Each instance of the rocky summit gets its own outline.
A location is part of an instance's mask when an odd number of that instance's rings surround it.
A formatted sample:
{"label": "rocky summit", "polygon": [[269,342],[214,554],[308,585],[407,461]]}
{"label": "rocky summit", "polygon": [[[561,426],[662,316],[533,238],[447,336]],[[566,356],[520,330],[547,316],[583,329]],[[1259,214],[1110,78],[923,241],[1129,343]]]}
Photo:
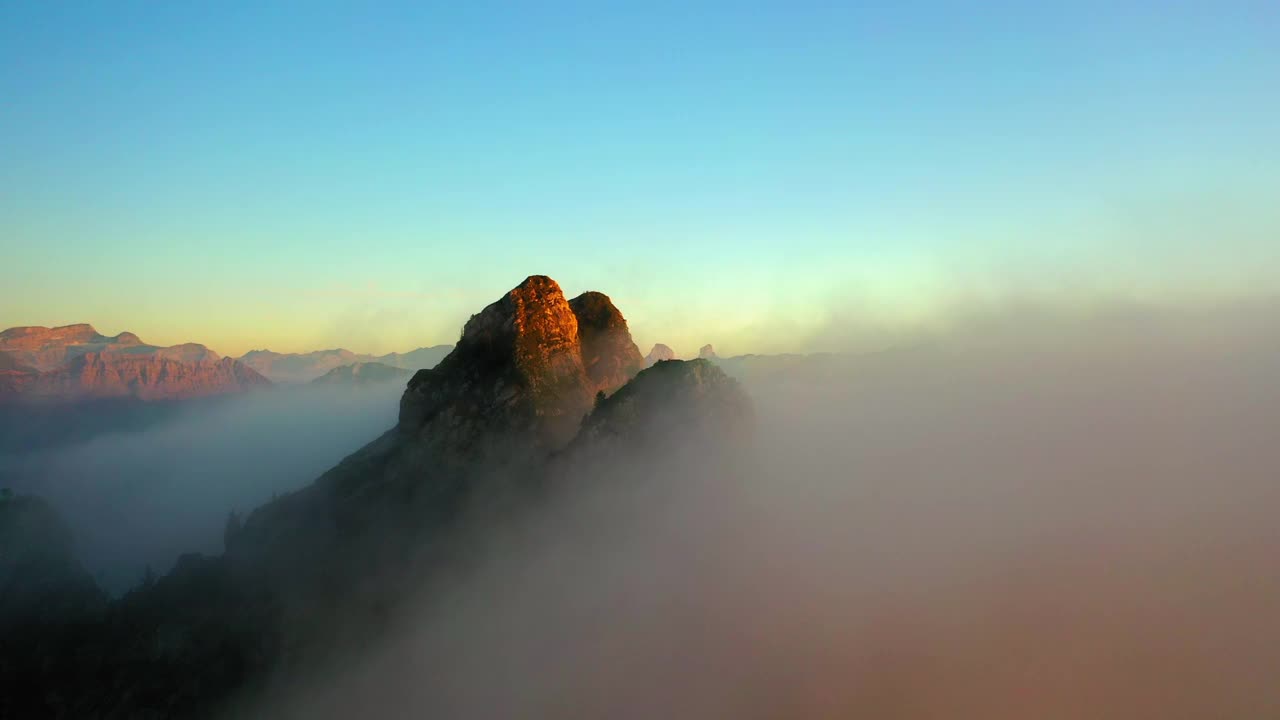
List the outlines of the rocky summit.
{"label": "rocky summit", "polygon": [[401,404],[400,429],[403,433],[450,438],[457,448],[470,446],[477,435],[500,433],[522,444],[529,442],[551,450],[567,444],[592,406],[596,393],[610,394],[638,372],[642,363],[623,317],[604,294],[591,292],[567,302],[557,282],[544,276],[532,276],[474,316],[466,324],[454,350],[434,369],[419,371],[410,382]]}
{"label": "rocky summit", "polygon": [[98,610],[67,613],[55,630],[37,630],[0,639],[12,653],[0,678],[2,709],[26,717],[50,715],[165,716],[237,712],[232,702],[260,691],[268,680],[288,683],[301,668],[333,670],[325,662],[377,638],[391,609],[428,588],[433,574],[458,565],[473,553],[478,531],[501,517],[536,511],[548,493],[574,491],[574,469],[606,469],[614,449],[633,450],[628,464],[668,455],[661,443],[673,441],[697,452],[710,452],[715,441],[751,432],[751,405],[740,386],[710,362],[663,361],[646,370],[623,317],[606,295],[591,292],[568,301],[552,279],[533,275],[468,320],[456,346],[435,368],[416,372],[402,395],[398,424],[304,488],[227,521],[224,554],[216,557],[184,556],[172,571]]}

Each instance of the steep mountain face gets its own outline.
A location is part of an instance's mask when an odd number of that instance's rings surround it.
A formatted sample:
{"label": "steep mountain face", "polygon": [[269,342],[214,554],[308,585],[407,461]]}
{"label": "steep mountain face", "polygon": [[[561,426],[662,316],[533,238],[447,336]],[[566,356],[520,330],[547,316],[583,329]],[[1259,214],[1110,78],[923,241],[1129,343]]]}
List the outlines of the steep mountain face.
{"label": "steep mountain face", "polygon": [[377,363],[392,367],[414,371],[435,366],[453,349],[448,344],[420,348],[404,353],[391,353],[380,356],[360,354],[341,348],[303,353],[279,353],[268,350],[253,350],[238,359],[275,383],[303,383],[312,381],[337,368],[359,363]]}
{"label": "steep mountain face", "polygon": [[[701,450],[707,446],[688,440],[692,431],[715,430],[708,437],[736,437],[750,428],[750,404],[739,386],[709,362],[665,362],[631,377],[641,361],[622,316],[605,295],[591,292],[569,302],[552,279],[534,275],[466,322],[457,346],[436,368],[416,372],[403,395],[398,425],[305,487],[226,523],[226,554],[216,558],[186,557],[171,574],[113,604],[104,621],[82,620],[76,633],[59,639],[55,651],[18,689],[22,708],[44,709],[52,696],[65,708],[126,716],[198,708],[210,712],[234,693],[323,660],[353,643],[363,646],[385,630],[382,620],[430,574],[466,561],[476,527],[467,523],[475,515],[533,512],[546,493],[572,490],[572,469],[610,460],[613,450],[644,449],[631,463],[664,456],[664,440]],[[98,677],[91,668],[111,668],[112,677],[80,686],[71,678]],[[31,637],[37,647],[48,638]]]}
{"label": "steep mountain face", "polygon": [[659,343],[654,345],[645,359],[645,367],[653,366],[657,362],[676,359],[676,355],[672,348],[664,344]]}
{"label": "steep mountain face", "polygon": [[718,357],[715,352],[714,347],[710,344],[706,344],[700,348],[699,355],[700,359],[714,360]]}
{"label": "steep mountain face", "polygon": [[391,366],[376,362],[359,362],[349,365],[338,367],[311,381],[311,384],[322,385],[359,386],[390,382],[404,382],[413,375],[413,371]]}

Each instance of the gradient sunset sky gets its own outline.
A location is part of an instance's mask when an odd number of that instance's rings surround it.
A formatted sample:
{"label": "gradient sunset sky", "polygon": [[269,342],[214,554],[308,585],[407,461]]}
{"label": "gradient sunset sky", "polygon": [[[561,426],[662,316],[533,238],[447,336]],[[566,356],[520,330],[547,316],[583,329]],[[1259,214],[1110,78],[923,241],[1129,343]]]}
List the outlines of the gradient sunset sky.
{"label": "gradient sunset sky", "polygon": [[298,351],[337,346],[376,353],[454,341],[465,318],[533,272],[551,275],[572,295],[591,288],[607,292],[628,317],[641,350],[660,340],[687,354],[710,341],[723,353],[821,350],[830,323],[902,326],[938,321],[959,306],[1027,299],[1072,307],[1115,300],[1194,304],[1276,293],[1280,268],[1280,2],[1116,2],[1061,3],[836,2],[450,3],[243,3],[9,2],[0,8],[0,327],[91,322],[102,332],[134,331],[152,343],[202,342],[227,355],[257,348]]}

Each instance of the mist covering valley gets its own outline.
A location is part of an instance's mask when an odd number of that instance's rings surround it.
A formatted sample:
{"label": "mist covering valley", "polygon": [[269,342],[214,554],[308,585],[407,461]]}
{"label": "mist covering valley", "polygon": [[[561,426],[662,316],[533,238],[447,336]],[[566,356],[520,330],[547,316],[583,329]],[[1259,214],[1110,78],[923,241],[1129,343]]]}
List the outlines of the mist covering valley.
{"label": "mist covering valley", "polygon": [[244,513],[280,494],[301,487],[395,423],[402,382],[387,382],[357,387],[311,384],[279,387],[210,400],[171,410],[164,420],[133,430],[96,435],[86,441],[25,452],[0,453],[0,486],[41,496],[53,504],[74,529],[82,560],[105,588],[117,594],[139,584],[148,566],[157,574],[167,572],[179,555],[186,552],[216,553],[222,550],[224,526],[231,511]]}
{"label": "mist covering valley", "polygon": [[1268,717],[1280,712],[1280,694],[1271,671],[1280,661],[1280,528],[1280,444],[1280,336],[1272,304],[1198,313],[1131,307],[1078,316],[1016,311],[989,317],[914,349],[825,362],[815,371],[762,372],[749,388],[759,422],[752,449],[731,461],[706,453],[700,437],[690,435],[661,457],[621,458],[575,470],[586,481],[529,517],[484,526],[482,559],[449,583],[423,591],[392,623],[391,637],[333,670],[279,691],[266,706],[272,716],[341,718],[368,712],[401,716],[428,709],[437,717],[964,717],[1001,718]]}

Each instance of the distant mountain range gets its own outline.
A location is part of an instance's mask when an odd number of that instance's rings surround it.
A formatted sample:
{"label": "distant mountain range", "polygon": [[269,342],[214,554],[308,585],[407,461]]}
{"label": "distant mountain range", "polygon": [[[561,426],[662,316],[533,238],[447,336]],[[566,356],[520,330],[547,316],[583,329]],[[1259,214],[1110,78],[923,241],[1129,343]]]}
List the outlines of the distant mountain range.
{"label": "distant mountain range", "polygon": [[414,374],[413,370],[392,366],[378,362],[357,362],[352,364],[336,367],[310,382],[311,385],[345,385],[360,386],[390,382],[405,382]]}
{"label": "distant mountain range", "polygon": [[412,371],[434,367],[453,349],[451,345],[437,345],[417,349],[404,353],[391,353],[379,356],[360,354],[341,348],[315,351],[307,353],[279,353],[268,350],[253,350],[237,359],[275,383],[305,383],[316,379],[335,369],[359,363],[376,363],[386,366]]}
{"label": "distant mountain range", "polygon": [[165,347],[146,344],[136,334],[125,332],[112,336],[101,335],[88,323],[51,328],[34,326],[11,328],[0,333],[0,400],[35,400],[68,401],[111,398],[130,398],[147,401],[185,399],[242,392],[272,384],[266,378],[233,358],[223,358],[203,345],[191,343]]}

